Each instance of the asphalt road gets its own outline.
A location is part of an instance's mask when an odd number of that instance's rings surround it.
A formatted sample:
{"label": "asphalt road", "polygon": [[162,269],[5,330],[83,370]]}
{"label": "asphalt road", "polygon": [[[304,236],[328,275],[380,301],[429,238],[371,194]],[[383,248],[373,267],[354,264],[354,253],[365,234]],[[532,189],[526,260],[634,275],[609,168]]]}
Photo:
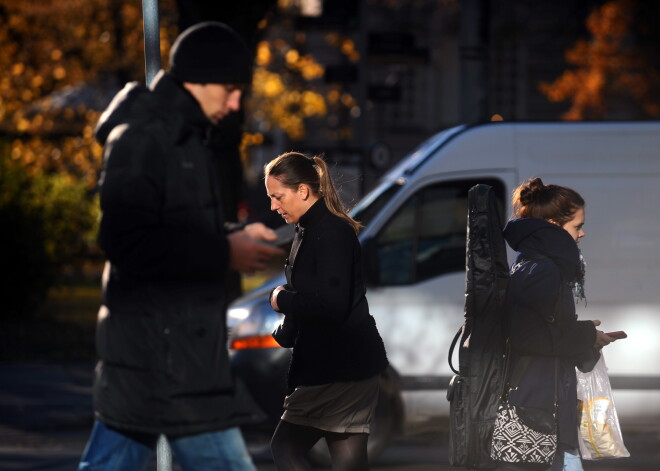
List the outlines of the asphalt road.
{"label": "asphalt road", "polygon": [[[91,403],[91,383],[93,364],[6,364],[0,366],[0,470],[69,471],[75,470],[92,424]],[[447,446],[445,434],[398,438],[371,467],[372,471],[444,471],[462,469],[449,466],[447,462]],[[660,423],[657,430],[633,431],[623,431],[626,444],[633,457],[624,459],[585,463],[585,471],[660,471]],[[259,471],[275,471],[266,443],[262,441],[250,439],[250,450]],[[155,458],[151,470],[157,470]],[[178,469],[176,462],[173,471]]]}

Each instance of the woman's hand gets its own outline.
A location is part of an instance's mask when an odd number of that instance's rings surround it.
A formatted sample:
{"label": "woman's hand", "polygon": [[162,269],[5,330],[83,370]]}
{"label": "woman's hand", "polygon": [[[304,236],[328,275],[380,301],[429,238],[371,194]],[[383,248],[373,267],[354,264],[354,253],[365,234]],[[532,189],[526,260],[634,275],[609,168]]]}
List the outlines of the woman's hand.
{"label": "woman's hand", "polygon": [[277,302],[277,296],[279,292],[285,290],[285,286],[278,286],[273,290],[271,294],[270,301],[271,306],[276,312],[280,312],[279,309]]}

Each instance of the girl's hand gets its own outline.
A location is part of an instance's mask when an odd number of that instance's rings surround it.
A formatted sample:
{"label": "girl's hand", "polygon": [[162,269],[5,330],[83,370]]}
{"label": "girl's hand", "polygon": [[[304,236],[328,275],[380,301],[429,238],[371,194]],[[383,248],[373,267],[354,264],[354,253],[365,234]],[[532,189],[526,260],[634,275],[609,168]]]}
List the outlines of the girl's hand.
{"label": "girl's hand", "polygon": [[[616,340],[610,337],[603,332],[597,329],[597,332],[596,340],[594,344],[594,348],[601,348]],[[602,322],[599,320],[591,320],[595,326],[599,326]]]}

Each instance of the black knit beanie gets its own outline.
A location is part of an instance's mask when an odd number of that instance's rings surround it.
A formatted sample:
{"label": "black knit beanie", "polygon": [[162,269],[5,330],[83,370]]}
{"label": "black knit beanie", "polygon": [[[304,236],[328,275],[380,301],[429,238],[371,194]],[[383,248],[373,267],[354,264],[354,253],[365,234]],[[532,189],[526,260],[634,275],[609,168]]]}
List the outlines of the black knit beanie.
{"label": "black knit beanie", "polygon": [[191,26],[181,33],[175,41],[170,51],[169,68],[170,74],[180,82],[226,84],[243,84],[251,82],[251,55],[245,43],[238,34],[225,24],[215,21],[208,21]]}

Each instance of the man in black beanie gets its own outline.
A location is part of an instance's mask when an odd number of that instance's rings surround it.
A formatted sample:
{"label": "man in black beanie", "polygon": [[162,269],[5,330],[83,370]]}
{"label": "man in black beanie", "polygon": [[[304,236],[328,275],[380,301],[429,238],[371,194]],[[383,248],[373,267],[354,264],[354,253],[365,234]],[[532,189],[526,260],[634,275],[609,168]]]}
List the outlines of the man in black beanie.
{"label": "man in black beanie", "polygon": [[237,426],[260,418],[260,413],[241,384],[230,372],[227,348],[225,274],[228,268],[245,272],[261,271],[272,256],[284,256],[282,251],[258,240],[272,240],[275,233],[258,222],[233,231],[224,222],[219,188],[211,164],[206,139],[209,127],[240,108],[241,87],[249,82],[251,57],[247,47],[235,32],[220,22],[205,22],[183,31],[172,46],[169,71],[160,71],[148,88],[130,82],[113,100],[97,124],[96,137],[104,147],[104,160],[100,183],[101,218],[99,240],[107,258],[103,279],[103,297],[97,323],[97,350],[99,357],[94,385],[95,425],[80,462],[79,470],[144,470],[149,466],[158,436],[165,435],[182,470],[218,469],[243,471],[255,469]]}

